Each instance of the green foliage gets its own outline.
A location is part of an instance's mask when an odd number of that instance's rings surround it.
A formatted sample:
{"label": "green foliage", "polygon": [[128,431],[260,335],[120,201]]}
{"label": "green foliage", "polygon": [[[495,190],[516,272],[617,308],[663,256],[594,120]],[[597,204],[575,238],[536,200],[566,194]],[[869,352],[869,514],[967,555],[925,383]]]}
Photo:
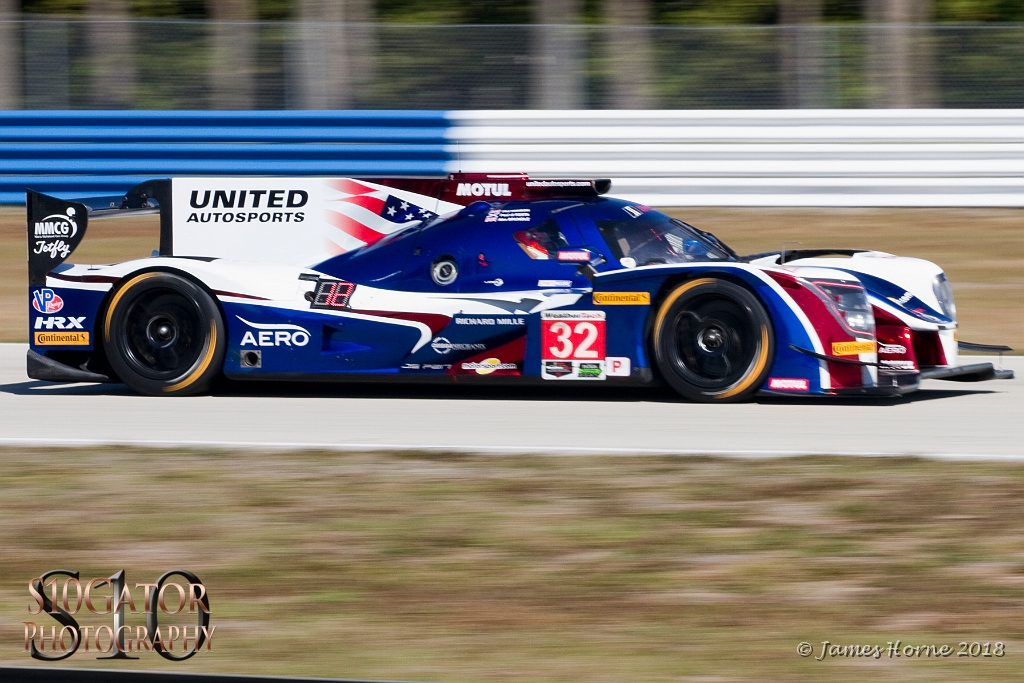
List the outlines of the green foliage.
{"label": "green foliage", "polygon": [[935,0],[935,16],[938,21],[949,22],[1019,22],[1024,21],[1024,3],[1019,0]]}
{"label": "green foliage", "polygon": [[22,0],[21,7],[23,12],[39,14],[58,14],[63,15],[84,13],[87,4],[86,0]]}
{"label": "green foliage", "polygon": [[[131,16],[143,18],[163,18],[204,19],[208,17],[207,7],[209,3],[205,0],[131,0]],[[21,7],[23,12],[33,14],[80,15],[88,13],[89,0],[22,0]],[[255,0],[257,7],[257,19],[264,21],[274,21],[285,20],[290,17],[293,0]]]}
{"label": "green foliage", "polygon": [[[375,0],[378,21],[391,23],[473,24],[529,24],[534,19],[533,0]],[[652,23],[663,25],[771,25],[778,22],[780,0],[650,0],[652,5]],[[940,22],[1024,22],[1024,0],[931,0],[934,5],[934,18]],[[133,16],[203,19],[209,17],[208,6],[213,0],[131,0]],[[22,12],[37,14],[81,15],[88,11],[88,0],[21,0]],[[857,21],[863,19],[865,0],[823,0],[823,16],[826,21]],[[262,21],[287,20],[295,15],[296,0],[256,0],[257,16]],[[605,5],[616,0],[582,0],[582,22],[601,23]]]}
{"label": "green foliage", "polygon": [[778,9],[776,0],[653,0],[655,23],[676,25],[759,25],[776,23]]}
{"label": "green foliage", "polygon": [[480,24],[526,24],[532,21],[532,8],[529,0],[377,0],[376,4],[378,21],[398,23]]}

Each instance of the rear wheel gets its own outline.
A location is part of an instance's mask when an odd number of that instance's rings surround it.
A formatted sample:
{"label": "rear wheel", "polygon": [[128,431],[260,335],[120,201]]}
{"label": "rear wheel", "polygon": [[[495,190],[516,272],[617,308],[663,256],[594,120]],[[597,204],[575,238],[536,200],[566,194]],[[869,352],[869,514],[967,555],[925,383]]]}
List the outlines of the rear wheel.
{"label": "rear wheel", "polygon": [[681,284],[667,296],[658,312],[653,331],[655,360],[666,381],[679,393],[690,400],[706,402],[724,402],[745,400],[756,392],[768,374],[774,353],[774,336],[770,320],[762,304],[749,290],[731,282],[715,278],[702,278]]}
{"label": "rear wheel", "polygon": [[206,392],[219,373],[226,347],[226,335],[219,309],[209,294],[193,282],[177,275],[153,272],[141,274],[130,279],[117,290],[112,298],[104,320],[104,342],[110,364],[119,378],[136,391],[149,395],[191,395]]}

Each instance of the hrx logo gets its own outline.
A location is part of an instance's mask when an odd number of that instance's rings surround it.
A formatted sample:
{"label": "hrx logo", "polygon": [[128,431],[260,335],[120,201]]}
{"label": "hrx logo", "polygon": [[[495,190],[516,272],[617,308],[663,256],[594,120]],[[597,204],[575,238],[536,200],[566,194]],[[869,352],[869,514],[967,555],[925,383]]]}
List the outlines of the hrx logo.
{"label": "hrx logo", "polygon": [[87,316],[75,317],[49,316],[47,317],[36,317],[34,325],[34,329],[38,330],[42,329],[53,330],[51,329],[66,330],[83,330],[83,323]]}

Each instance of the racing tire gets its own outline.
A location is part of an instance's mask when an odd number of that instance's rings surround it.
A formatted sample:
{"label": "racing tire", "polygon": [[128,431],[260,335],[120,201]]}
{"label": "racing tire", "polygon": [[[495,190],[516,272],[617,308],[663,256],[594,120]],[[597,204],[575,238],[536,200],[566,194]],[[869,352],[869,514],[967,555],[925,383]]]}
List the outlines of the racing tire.
{"label": "racing tire", "polygon": [[134,276],[122,284],[112,296],[103,320],[103,338],[108,360],[118,378],[139,393],[152,396],[193,395],[206,392],[219,375],[226,348],[226,331],[220,311],[215,301],[205,290],[188,279],[170,273],[150,272]]}
{"label": "racing tire", "polygon": [[702,402],[735,402],[747,399],[759,389],[769,372],[774,355],[774,335],[770,319],[764,307],[753,293],[738,284],[716,278],[700,278],[683,283],[670,292],[659,308],[653,327],[654,357],[659,370],[670,386],[687,399]]}

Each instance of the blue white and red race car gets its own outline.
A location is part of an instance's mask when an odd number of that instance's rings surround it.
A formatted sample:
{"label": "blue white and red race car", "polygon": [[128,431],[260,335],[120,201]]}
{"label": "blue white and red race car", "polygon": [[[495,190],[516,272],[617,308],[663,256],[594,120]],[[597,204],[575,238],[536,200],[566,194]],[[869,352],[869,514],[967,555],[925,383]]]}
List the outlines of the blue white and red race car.
{"label": "blue white and red race car", "polygon": [[[235,380],[445,380],[449,381],[666,383],[690,400],[735,401],[761,395],[891,395],[912,391],[926,376],[973,381],[1007,375],[986,363],[957,367],[956,314],[949,283],[939,266],[921,260],[862,250],[804,250],[740,257],[716,237],[646,206],[606,197],[609,181],[529,179],[526,175],[455,175],[443,179],[255,178],[186,178],[148,181],[122,197],[67,201],[29,191],[30,341],[28,375],[36,379],[71,382],[120,380],[144,395],[186,395],[207,391],[221,374]],[[94,219],[136,211],[160,212],[160,248],[152,257],[111,265],[66,264]]]}

